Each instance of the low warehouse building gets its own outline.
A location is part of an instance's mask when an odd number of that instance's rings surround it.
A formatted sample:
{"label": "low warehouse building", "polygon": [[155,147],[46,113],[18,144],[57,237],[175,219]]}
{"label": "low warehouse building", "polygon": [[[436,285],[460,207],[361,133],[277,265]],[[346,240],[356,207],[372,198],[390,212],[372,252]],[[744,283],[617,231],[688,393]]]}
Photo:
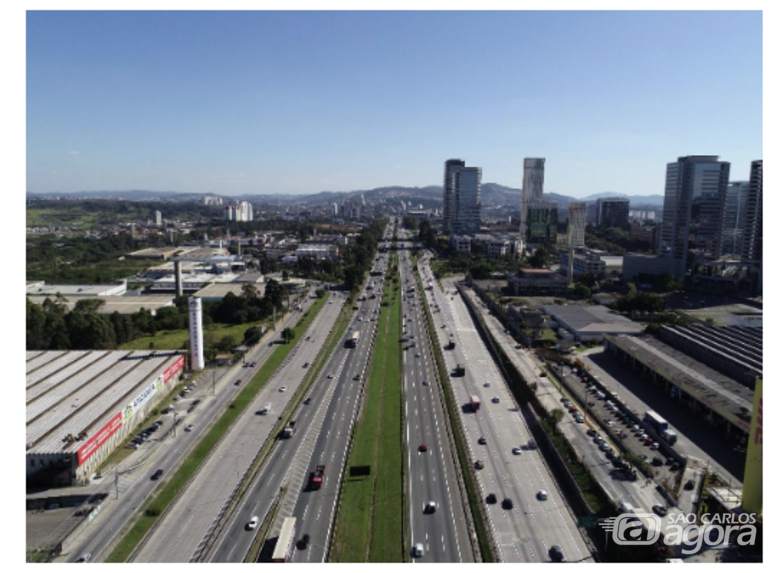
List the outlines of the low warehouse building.
{"label": "low warehouse building", "polygon": [[606,334],[641,334],[644,330],[644,326],[625,317],[603,306],[546,305],[541,308],[545,313],[551,316],[558,325],[561,336],[581,342],[602,341]]}
{"label": "low warehouse building", "polygon": [[27,351],[26,358],[26,461],[28,483],[48,486],[82,484],[86,483],[99,465],[146,417],[176,385],[184,369],[185,357],[176,352],[122,351]]}

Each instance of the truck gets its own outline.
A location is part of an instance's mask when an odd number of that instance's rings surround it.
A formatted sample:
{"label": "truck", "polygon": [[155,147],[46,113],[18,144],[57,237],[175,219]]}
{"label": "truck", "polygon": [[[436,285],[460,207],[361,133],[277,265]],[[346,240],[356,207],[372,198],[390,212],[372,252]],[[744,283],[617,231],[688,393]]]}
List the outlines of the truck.
{"label": "truck", "polygon": [[314,471],[310,475],[309,486],[311,490],[319,490],[324,482],[324,478],[326,466],[324,465],[317,465]]}
{"label": "truck", "polygon": [[644,421],[652,426],[657,432],[662,433],[669,428],[668,422],[653,411],[646,411],[644,415]]}
{"label": "truck", "polygon": [[470,404],[473,411],[476,412],[480,409],[481,402],[478,396],[473,395],[471,396],[470,397]]}
{"label": "truck", "polygon": [[675,444],[677,440],[677,433],[670,429],[667,429],[662,432],[662,437],[665,441],[671,445]]}
{"label": "truck", "polygon": [[358,344],[359,340],[360,333],[356,330],[357,331],[353,331],[349,338],[346,341],[345,346],[349,348],[356,348]]}
{"label": "truck", "polygon": [[296,421],[293,420],[289,422],[287,426],[282,430],[282,438],[285,439],[292,437],[295,432]]}
{"label": "truck", "polygon": [[465,376],[465,367],[461,364],[457,364],[455,372],[456,376]]}

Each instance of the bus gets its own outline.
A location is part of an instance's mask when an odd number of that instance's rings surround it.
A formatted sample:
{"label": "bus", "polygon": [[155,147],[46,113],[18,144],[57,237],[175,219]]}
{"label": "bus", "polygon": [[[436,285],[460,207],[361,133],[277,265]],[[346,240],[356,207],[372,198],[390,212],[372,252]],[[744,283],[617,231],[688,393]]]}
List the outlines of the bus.
{"label": "bus", "polygon": [[283,563],[288,562],[291,557],[293,545],[296,533],[296,525],[297,519],[294,517],[289,517],[284,519],[282,526],[272,557],[272,562]]}
{"label": "bus", "polygon": [[351,335],[347,340],[346,345],[349,348],[356,348],[359,340],[359,331],[354,331]]}

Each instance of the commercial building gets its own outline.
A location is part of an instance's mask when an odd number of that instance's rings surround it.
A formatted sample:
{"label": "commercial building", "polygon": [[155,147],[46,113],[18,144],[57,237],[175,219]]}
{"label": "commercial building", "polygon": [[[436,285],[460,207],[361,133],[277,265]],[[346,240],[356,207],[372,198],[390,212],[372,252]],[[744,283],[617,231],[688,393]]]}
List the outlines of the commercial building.
{"label": "commercial building", "polygon": [[567,246],[571,248],[585,247],[585,231],[587,219],[587,204],[583,202],[571,202],[568,206],[568,235]]}
{"label": "commercial building", "polygon": [[565,305],[544,305],[541,310],[553,319],[553,323],[547,322],[553,328],[557,328],[559,335],[565,339],[583,342],[602,341],[606,334],[641,334],[644,330],[644,326],[621,315],[602,305],[587,306]]}
{"label": "commercial building", "polygon": [[663,274],[670,274],[675,277],[674,272],[677,268],[677,262],[670,257],[666,257],[647,255],[625,255],[623,259],[622,278],[624,282],[641,282],[646,276],[648,279]]}
{"label": "commercial building", "polygon": [[513,292],[515,296],[565,296],[568,288],[568,280],[563,276],[548,269],[521,269],[516,275],[510,275],[508,278],[508,286]]}
{"label": "commercial building", "polygon": [[[182,288],[184,292],[193,293],[201,289],[208,283],[229,283],[236,279],[237,275],[231,273],[227,273],[219,275],[208,273],[194,273],[182,276]],[[148,289],[152,292],[176,292],[176,279],[174,275],[169,275],[154,281]]]}
{"label": "commercial building", "polygon": [[127,291],[127,285],[126,280],[119,284],[107,285],[46,285],[44,281],[37,281],[27,285],[26,290],[26,294],[35,296],[50,297],[54,298],[59,294],[65,297],[78,297],[123,296]]}
{"label": "commercial building", "polygon": [[655,249],[657,242],[657,240],[660,236],[658,232],[658,225],[652,224],[645,224],[638,222],[632,222],[630,228],[630,233],[629,237],[631,241],[643,242],[650,248]]}
{"label": "commercial building", "polygon": [[677,162],[667,164],[666,183],[661,238],[661,255],[671,260],[669,273],[679,280],[685,276],[689,236],[694,232],[696,246],[706,254],[717,256],[720,252],[720,244],[726,191],[728,184],[730,163],[718,161],[718,156],[688,156],[678,158]]}
{"label": "commercial building", "polygon": [[295,251],[295,257],[301,257],[305,256],[320,259],[337,259],[339,256],[339,249],[337,244],[319,243],[301,243]]}
{"label": "commercial building", "polygon": [[596,202],[596,222],[599,227],[620,227],[627,226],[629,221],[629,198],[599,198]]}
{"label": "commercial building", "polygon": [[177,352],[121,351],[27,351],[26,356],[26,472],[28,483],[46,486],[62,486],[87,483],[95,470],[118,445],[123,442],[176,385],[184,368],[185,357]]}
{"label": "commercial building", "polygon": [[253,221],[253,208],[250,202],[244,201],[238,201],[225,206],[225,220],[239,222],[246,222]]}
{"label": "commercial building", "polygon": [[528,245],[557,244],[558,209],[556,202],[548,202],[543,201],[527,205],[527,215],[526,224],[527,234],[524,238]]}
{"label": "commercial building", "polygon": [[[599,253],[586,248],[580,248],[575,251],[572,251],[573,257],[572,273],[573,277],[588,273],[598,276],[606,274],[606,263]],[[569,261],[569,250],[562,250],[560,253],[560,271],[563,275],[568,277]]]}
{"label": "commercial building", "polygon": [[452,176],[455,170],[465,167],[465,161],[458,159],[450,159],[445,162],[443,188],[443,234],[447,235],[452,234],[454,213],[454,181]]}
{"label": "commercial building", "polygon": [[524,167],[520,213],[520,234],[525,239],[528,235],[529,207],[533,204],[538,203],[543,201],[544,170],[545,162],[545,158],[524,158]]}
{"label": "commercial building", "polygon": [[503,239],[493,239],[488,242],[487,247],[487,253],[489,258],[500,258],[513,253],[513,246],[511,241]]}
{"label": "commercial building", "polygon": [[472,238],[467,235],[450,235],[450,244],[453,250],[457,252],[461,252],[470,253],[471,249]]}
{"label": "commercial building", "polygon": [[173,256],[177,251],[182,250],[178,247],[160,247],[158,248],[148,248],[133,252],[126,255],[126,258],[139,259],[166,260]]}
{"label": "commercial building", "polygon": [[742,252],[742,241],[747,219],[746,212],[749,184],[746,180],[745,181],[730,182],[727,188],[724,210],[721,250],[721,255],[741,257]]}
{"label": "commercial building", "polygon": [[742,262],[760,263],[762,259],[762,239],[763,227],[762,223],[763,203],[762,199],[763,183],[763,160],[752,161],[746,209],[746,217],[742,253]]}
{"label": "commercial building", "polygon": [[449,187],[451,191],[450,204],[451,234],[473,234],[479,232],[481,217],[481,167],[447,166],[447,171],[450,177]]}

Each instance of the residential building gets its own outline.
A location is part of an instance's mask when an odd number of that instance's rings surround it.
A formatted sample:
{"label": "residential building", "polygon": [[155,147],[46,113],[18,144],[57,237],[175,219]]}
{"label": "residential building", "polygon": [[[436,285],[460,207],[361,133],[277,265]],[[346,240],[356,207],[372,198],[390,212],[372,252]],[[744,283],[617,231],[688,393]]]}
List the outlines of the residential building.
{"label": "residential building", "polygon": [[471,237],[467,235],[450,235],[450,244],[453,249],[457,252],[462,252],[471,253]]}
{"label": "residential building", "polygon": [[568,220],[568,247],[572,248],[585,247],[585,232],[587,217],[587,204],[583,202],[570,202],[568,208],[569,215]]}
{"label": "residential building", "polygon": [[523,238],[528,237],[528,230],[529,206],[543,201],[544,168],[545,162],[545,158],[525,158],[520,213],[520,233]]}
{"label": "residential building", "polygon": [[744,232],[746,220],[746,209],[749,186],[748,181],[739,181],[737,182],[730,182],[727,188],[723,220],[723,228],[721,246],[721,255],[727,256],[731,255],[741,256],[742,252],[742,237]]}
{"label": "residential building", "polygon": [[487,247],[487,253],[489,258],[498,258],[513,253],[512,244],[509,240],[501,239],[494,239],[489,241]]}
{"label": "residential building", "polygon": [[763,187],[762,182],[763,160],[752,161],[745,215],[746,219],[743,239],[742,258],[743,262],[760,262],[762,258],[762,193]]}
{"label": "residential building", "polygon": [[629,198],[611,198],[598,198],[596,204],[596,222],[599,227],[623,227],[628,225],[629,215]]}
{"label": "residential building", "polygon": [[229,204],[225,208],[225,219],[229,221],[242,222],[246,222],[253,221],[253,208],[250,202],[244,201],[240,201]]}
{"label": "residential building", "polygon": [[160,211],[156,210],[154,213],[155,217],[155,225],[158,226],[162,226],[163,222],[162,214]]}
{"label": "residential building", "polygon": [[[573,277],[586,273],[590,273],[597,276],[606,274],[606,263],[599,253],[583,247],[573,251],[573,264],[572,271]],[[569,261],[569,250],[562,250],[560,254],[560,273],[568,277]]]}
{"label": "residential building", "polygon": [[687,156],[678,158],[676,162],[667,164],[667,171],[661,239],[661,255],[673,261],[669,267],[669,271],[676,279],[681,279],[685,276],[689,237],[694,229],[696,246],[705,252],[716,255],[720,253],[720,241],[723,218],[723,208],[728,183],[730,163],[718,161],[718,156]]}

